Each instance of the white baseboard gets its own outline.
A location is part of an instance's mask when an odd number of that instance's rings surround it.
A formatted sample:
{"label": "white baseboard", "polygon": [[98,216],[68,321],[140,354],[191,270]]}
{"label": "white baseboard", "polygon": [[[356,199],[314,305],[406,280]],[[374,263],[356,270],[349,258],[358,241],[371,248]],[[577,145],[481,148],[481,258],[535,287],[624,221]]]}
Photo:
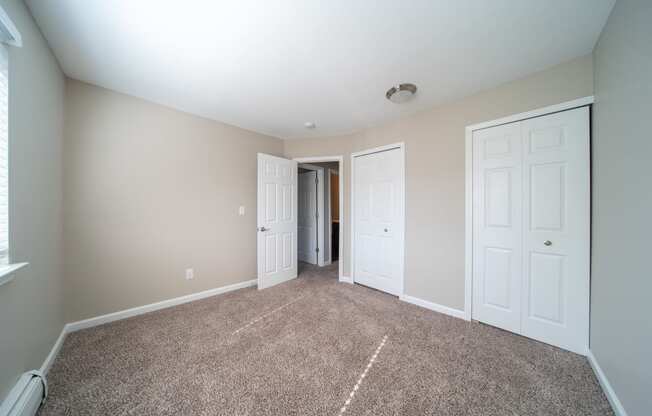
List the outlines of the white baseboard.
{"label": "white baseboard", "polygon": [[348,283],[353,284],[353,282],[352,278],[348,276],[343,276],[343,275],[339,277],[339,282]]}
{"label": "white baseboard", "polygon": [[221,294],[235,290],[256,285],[258,280],[255,279],[247,281],[212,289],[158,302],[142,306],[132,308],[100,316],[87,319],[66,324],[65,329],[68,333],[131,317],[158,310],[182,304],[201,299]]}
{"label": "white baseboard", "polygon": [[588,350],[588,352],[586,355],[589,362],[608,400],[611,405],[614,412],[616,416],[627,416],[627,413],[603,371],[602,370],[597,361],[591,350]]}
{"label": "white baseboard", "polygon": [[72,332],[131,317],[150,312],[182,304],[197,300],[256,285],[257,279],[247,281],[191,294],[150,304],[96,317],[80,321],[65,324],[60,334],[40,369],[43,374],[47,375],[62,346],[67,334]]}
{"label": "white baseboard", "polygon": [[401,300],[433,311],[441,313],[458,318],[466,320],[466,316],[464,311],[452,308],[420,299],[412,296],[406,295],[402,295],[398,298]]}
{"label": "white baseboard", "polygon": [[45,375],[48,373],[63,344],[64,341],[67,334],[67,330],[66,329],[67,325],[64,325],[59,336],[55,342],[50,352],[43,363],[40,369],[41,373]]}

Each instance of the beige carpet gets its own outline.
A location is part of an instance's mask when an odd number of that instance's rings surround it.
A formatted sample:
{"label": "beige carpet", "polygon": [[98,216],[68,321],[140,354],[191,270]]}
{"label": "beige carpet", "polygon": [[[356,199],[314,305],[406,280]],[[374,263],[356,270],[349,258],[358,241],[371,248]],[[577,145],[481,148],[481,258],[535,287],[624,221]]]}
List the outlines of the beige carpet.
{"label": "beige carpet", "polygon": [[361,286],[337,283],[335,265],[321,270],[305,266],[298,279],[267,290],[246,289],[70,334],[50,373],[50,396],[40,414],[44,415],[468,415],[612,415],[610,408],[585,358],[481,324],[466,322],[405,303],[391,296]]}

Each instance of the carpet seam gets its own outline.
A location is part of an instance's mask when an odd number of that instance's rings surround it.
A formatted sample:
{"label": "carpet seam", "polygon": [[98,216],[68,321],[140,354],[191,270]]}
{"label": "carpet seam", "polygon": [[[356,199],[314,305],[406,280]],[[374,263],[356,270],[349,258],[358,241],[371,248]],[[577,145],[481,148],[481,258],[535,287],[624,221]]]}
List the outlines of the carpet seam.
{"label": "carpet seam", "polygon": [[233,336],[255,324],[260,321],[266,317],[271,315],[281,310],[302,299],[306,295],[303,295],[298,298],[279,307],[256,318],[245,325],[239,328],[230,335]]}
{"label": "carpet seam", "polygon": [[368,372],[373,366],[380,352],[384,346],[389,336],[385,335],[373,355],[370,359],[364,371],[359,377],[357,381],[344,404],[344,406],[340,409],[339,416],[343,415],[352,401],[362,382],[366,376]]}

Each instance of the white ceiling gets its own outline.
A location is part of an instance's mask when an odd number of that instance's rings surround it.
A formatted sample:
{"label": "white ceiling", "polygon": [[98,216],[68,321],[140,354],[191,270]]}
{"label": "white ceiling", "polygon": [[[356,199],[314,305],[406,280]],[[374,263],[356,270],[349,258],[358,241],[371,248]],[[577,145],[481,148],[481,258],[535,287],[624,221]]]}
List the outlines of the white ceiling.
{"label": "white ceiling", "polygon": [[[284,138],[327,136],[351,132],[482,90],[591,52],[615,0],[280,0],[180,1],[158,0],[26,0],[67,76],[244,128]],[[420,88],[414,101],[397,106],[384,98],[386,89],[399,82],[413,82]],[[315,121],[317,128],[309,131],[303,127],[305,121]]]}

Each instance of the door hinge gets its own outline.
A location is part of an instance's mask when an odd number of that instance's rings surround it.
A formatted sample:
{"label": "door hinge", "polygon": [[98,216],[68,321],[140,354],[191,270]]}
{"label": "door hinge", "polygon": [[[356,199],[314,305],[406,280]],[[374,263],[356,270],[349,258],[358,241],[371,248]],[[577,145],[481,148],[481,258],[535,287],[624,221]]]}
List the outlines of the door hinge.
{"label": "door hinge", "polygon": [[319,249],[318,247],[314,250],[318,253],[319,253]]}

